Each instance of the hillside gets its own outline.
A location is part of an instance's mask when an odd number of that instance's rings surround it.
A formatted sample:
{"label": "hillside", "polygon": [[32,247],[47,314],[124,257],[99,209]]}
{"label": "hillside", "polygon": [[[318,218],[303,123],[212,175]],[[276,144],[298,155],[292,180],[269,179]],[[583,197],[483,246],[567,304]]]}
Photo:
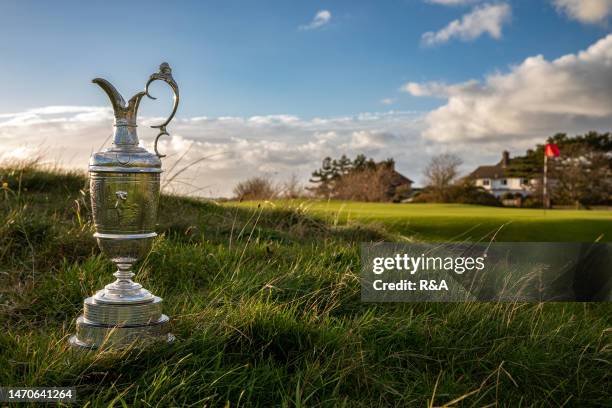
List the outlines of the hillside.
{"label": "hillside", "polygon": [[[409,406],[440,405],[483,406],[497,403],[503,406],[601,406],[609,402],[610,364],[612,309],[609,304],[368,304],[360,302],[357,242],[400,239],[407,232],[382,221],[373,226],[354,222],[335,222],[304,207],[282,208],[222,206],[186,198],[164,196],[161,201],[158,238],[150,256],[143,263],[136,279],[165,300],[164,310],[172,319],[172,330],[178,340],[175,344],[121,352],[79,353],[66,345],[84,298],[111,281],[112,264],[100,255],[93,237],[85,177],[75,173],[3,168],[0,175],[7,184],[0,192],[0,384],[4,386],[76,386],[80,401],[89,406],[269,406]],[[603,219],[592,225],[608,229],[611,221]]]}

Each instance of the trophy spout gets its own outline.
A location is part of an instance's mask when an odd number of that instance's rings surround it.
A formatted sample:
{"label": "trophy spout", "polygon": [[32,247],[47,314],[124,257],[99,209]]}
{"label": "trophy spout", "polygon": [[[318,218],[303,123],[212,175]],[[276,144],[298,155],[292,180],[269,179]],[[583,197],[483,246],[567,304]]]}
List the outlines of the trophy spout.
{"label": "trophy spout", "polygon": [[109,98],[111,102],[116,119],[124,117],[125,113],[125,100],[115,87],[108,81],[102,78],[96,78],[91,81],[98,85],[106,93]]}
{"label": "trophy spout", "polygon": [[126,106],[125,100],[115,87],[108,81],[102,78],[96,78],[91,81],[101,87],[110,99],[114,114],[115,122],[115,129],[113,139],[113,144],[119,146],[138,146],[139,142],[136,131],[137,123],[136,124],[138,109],[142,97],[147,94],[143,91],[139,92],[132,97]]}

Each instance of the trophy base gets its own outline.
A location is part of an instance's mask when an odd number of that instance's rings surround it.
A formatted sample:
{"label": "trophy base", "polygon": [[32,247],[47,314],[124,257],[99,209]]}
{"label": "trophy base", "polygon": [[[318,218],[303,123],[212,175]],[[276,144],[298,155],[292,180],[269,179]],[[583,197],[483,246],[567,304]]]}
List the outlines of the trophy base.
{"label": "trophy base", "polygon": [[[96,350],[102,346],[98,346],[86,343],[78,339],[77,335],[74,335],[69,338],[69,344],[75,348],[87,351],[88,350]],[[169,344],[174,342],[176,340],[174,335],[168,332],[165,337],[161,337],[155,340],[158,342],[162,342],[164,341]]]}
{"label": "trophy base", "polygon": [[146,346],[158,342],[165,342],[170,343],[174,341],[174,336],[168,332],[168,325],[169,317],[162,314],[159,320],[148,324],[128,326],[112,325],[105,325],[89,321],[83,316],[79,316],[77,320],[77,334],[68,339],[71,345],[86,349],[110,348],[117,349],[123,348],[134,345],[139,346]]}
{"label": "trophy base", "polygon": [[86,320],[100,325],[121,326],[133,326],[146,325],[159,320],[162,315],[162,298],[153,295],[147,303],[134,303],[112,304],[101,302],[95,295],[85,299],[83,316]]}
{"label": "trophy base", "polygon": [[162,299],[156,296],[151,296],[151,301],[144,303],[111,304],[98,301],[96,295],[85,299],[84,304],[84,313],[76,319],[76,335],[71,337],[69,341],[71,345],[86,349],[108,348],[119,349],[133,345],[143,347],[156,342],[171,342],[175,339],[168,331],[169,317],[161,313]]}

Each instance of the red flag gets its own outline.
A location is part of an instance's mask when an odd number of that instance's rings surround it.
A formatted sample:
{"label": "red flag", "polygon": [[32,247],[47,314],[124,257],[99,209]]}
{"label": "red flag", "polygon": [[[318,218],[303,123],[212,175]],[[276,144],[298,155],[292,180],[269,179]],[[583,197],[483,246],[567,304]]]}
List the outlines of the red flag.
{"label": "red flag", "polygon": [[559,148],[557,144],[546,144],[545,149],[545,155],[548,157],[558,157],[560,156],[560,152]]}

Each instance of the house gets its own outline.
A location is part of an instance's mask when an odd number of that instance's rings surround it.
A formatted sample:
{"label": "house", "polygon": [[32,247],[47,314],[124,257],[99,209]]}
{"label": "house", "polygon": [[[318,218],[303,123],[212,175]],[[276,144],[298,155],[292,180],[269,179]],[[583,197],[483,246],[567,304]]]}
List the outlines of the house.
{"label": "house", "polygon": [[481,166],[472,172],[468,177],[473,180],[476,186],[481,187],[498,198],[504,198],[510,194],[516,197],[519,195],[523,198],[529,195],[533,194],[537,183],[537,179],[531,178],[518,177],[510,172],[510,155],[508,151],[503,151],[501,161],[495,165]]}
{"label": "house", "polygon": [[412,192],[412,187],[413,181],[407,177],[395,170],[394,165],[392,165],[390,169],[390,174],[387,180],[387,188],[385,194],[388,197],[389,201],[399,202],[411,196]]}

